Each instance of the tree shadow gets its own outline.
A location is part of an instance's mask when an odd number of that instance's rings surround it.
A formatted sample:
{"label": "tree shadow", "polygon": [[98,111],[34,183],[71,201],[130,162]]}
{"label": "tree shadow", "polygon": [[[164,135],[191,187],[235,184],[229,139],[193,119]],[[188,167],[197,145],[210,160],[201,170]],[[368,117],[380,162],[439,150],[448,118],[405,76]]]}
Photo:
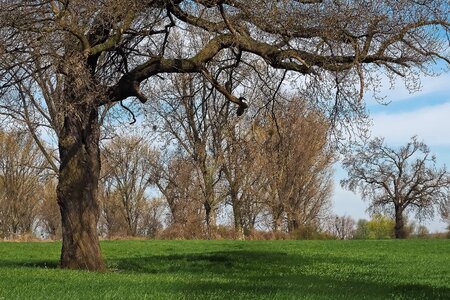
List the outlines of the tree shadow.
{"label": "tree shadow", "polygon": [[395,278],[379,282],[372,276],[370,266],[365,272],[357,271],[351,272],[341,277],[338,268],[318,275],[314,270],[314,266],[330,265],[336,268],[336,265],[355,267],[377,263],[374,261],[343,257],[338,258],[323,255],[305,256],[280,252],[236,251],[222,251],[220,252],[197,253],[178,255],[154,256],[135,258],[124,258],[111,261],[116,267],[118,271],[142,274],[159,274],[163,276],[189,278],[189,282],[180,281],[173,285],[174,289],[189,298],[213,297],[219,295],[237,298],[261,298],[269,296],[276,298],[329,298],[331,294],[334,299],[356,298],[365,299],[449,299],[450,289],[443,287],[436,287],[420,284],[399,284]]}
{"label": "tree shadow", "polygon": [[[387,269],[384,279],[378,280],[370,266],[376,264],[377,260],[321,255],[304,255],[297,253],[258,251],[237,250],[172,255],[161,255],[127,258],[106,259],[112,273],[123,273],[133,275],[142,275],[143,280],[127,281],[127,287],[133,290],[140,291],[173,293],[176,298],[194,299],[215,298],[246,299],[273,298],[308,299],[348,299],[449,299],[450,288],[432,286],[424,284],[401,284]],[[0,263],[0,268],[35,268],[54,269],[58,268],[58,261],[32,259],[12,260],[2,259]],[[114,279],[120,281],[120,277]]]}
{"label": "tree shadow", "polygon": [[50,269],[54,269],[58,268],[59,264],[59,262],[55,260],[0,260],[0,268],[37,268]]}

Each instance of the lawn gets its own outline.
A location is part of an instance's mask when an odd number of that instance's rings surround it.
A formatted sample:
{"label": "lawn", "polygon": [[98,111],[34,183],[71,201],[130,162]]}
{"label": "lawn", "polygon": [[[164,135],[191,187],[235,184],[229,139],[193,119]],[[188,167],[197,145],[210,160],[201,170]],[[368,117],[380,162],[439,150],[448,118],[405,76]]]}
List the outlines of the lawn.
{"label": "lawn", "polygon": [[450,240],[360,241],[147,241],[102,241],[102,248],[109,270],[105,273],[60,270],[56,267],[61,243],[0,243],[0,299],[216,299],[450,299]]}

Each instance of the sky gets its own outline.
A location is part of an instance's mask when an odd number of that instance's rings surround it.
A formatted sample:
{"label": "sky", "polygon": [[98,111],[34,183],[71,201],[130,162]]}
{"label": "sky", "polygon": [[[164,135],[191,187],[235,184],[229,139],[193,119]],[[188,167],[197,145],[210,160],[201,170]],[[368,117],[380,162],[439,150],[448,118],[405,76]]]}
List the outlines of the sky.
{"label": "sky", "polygon": [[[421,90],[412,94],[400,83],[396,84],[392,90],[388,84],[384,84],[382,93],[390,103],[386,105],[379,104],[369,98],[367,99],[368,107],[373,123],[371,130],[371,136],[384,137],[386,142],[394,147],[406,144],[412,135],[416,135],[428,145],[437,158],[438,166],[446,165],[450,169],[450,72],[442,74],[438,77],[421,77]],[[361,200],[360,196],[341,188],[338,181],[345,177],[347,173],[337,164],[335,174],[335,184],[333,200],[333,209],[336,214],[352,216],[355,220],[362,218],[370,218],[366,211],[368,203]],[[432,220],[424,221],[420,224],[426,225],[432,232],[445,231],[447,225],[437,216]]]}

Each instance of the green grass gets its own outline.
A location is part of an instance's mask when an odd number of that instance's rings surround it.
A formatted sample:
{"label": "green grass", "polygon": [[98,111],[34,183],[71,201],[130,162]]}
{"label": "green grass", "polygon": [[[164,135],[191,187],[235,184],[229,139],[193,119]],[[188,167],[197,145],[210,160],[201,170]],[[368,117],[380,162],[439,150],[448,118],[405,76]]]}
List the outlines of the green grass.
{"label": "green grass", "polygon": [[110,271],[103,273],[61,270],[56,267],[60,248],[60,243],[0,243],[0,299],[155,299],[378,299],[450,299],[450,240],[414,240],[392,241],[108,241],[102,242],[102,249]]}

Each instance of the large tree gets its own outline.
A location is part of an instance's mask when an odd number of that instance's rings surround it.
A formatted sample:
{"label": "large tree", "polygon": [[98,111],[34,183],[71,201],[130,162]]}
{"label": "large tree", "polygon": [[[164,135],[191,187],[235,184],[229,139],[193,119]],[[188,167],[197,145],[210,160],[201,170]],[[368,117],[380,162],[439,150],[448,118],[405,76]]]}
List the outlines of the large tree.
{"label": "large tree", "polygon": [[368,144],[357,149],[354,154],[348,155],[343,162],[343,167],[348,171],[348,178],[341,181],[342,185],[353,191],[360,191],[363,198],[370,201],[370,209],[376,212],[381,209],[390,212],[395,218],[395,238],[405,238],[407,234],[405,227],[405,215],[408,211],[416,212],[418,216],[425,217],[432,216],[436,208],[443,207],[448,207],[450,196],[450,176],[445,167],[439,169],[436,165],[436,158],[432,156],[427,145],[422,142],[418,141],[416,137],[412,137],[410,142],[398,149],[394,149],[385,144],[384,139],[378,138],[371,140]]}
{"label": "large tree", "polygon": [[[368,85],[376,86],[379,69],[399,77],[417,69],[426,69],[428,63],[436,59],[448,60],[445,41],[449,27],[448,0],[400,1],[273,0],[156,0],[152,1],[118,0],[103,1],[93,0],[36,0],[32,1],[2,0],[0,4],[0,79],[1,113],[24,123],[34,134],[42,126],[53,129],[58,142],[59,154],[58,160],[47,152],[46,156],[54,170],[59,174],[57,197],[62,217],[63,242],[60,265],[64,268],[99,270],[105,269],[101,255],[96,226],[99,215],[97,191],[100,168],[99,142],[101,125],[109,108],[129,98],[145,102],[147,98],[140,87],[150,79],[157,80],[165,73],[199,73],[230,101],[237,105],[238,114],[242,114],[248,105],[241,95],[230,92],[222,77],[210,73],[209,64],[221,53],[228,53],[230,58],[223,62],[223,70],[230,69],[257,59],[271,68],[290,71],[303,77],[297,77],[302,93],[313,100],[324,100],[330,115],[347,117],[361,110],[360,100],[363,92]],[[181,52],[172,47],[173,40],[188,38]]]}
{"label": "large tree", "polygon": [[158,90],[152,92],[159,94],[159,99],[148,106],[148,111],[153,115],[147,118],[159,126],[154,129],[159,132],[161,137],[167,142],[165,158],[178,160],[181,154],[186,157],[191,165],[193,173],[188,179],[188,184],[198,186],[198,193],[203,203],[205,224],[208,237],[211,237],[212,231],[216,225],[217,210],[222,198],[217,190],[220,177],[220,170],[221,166],[219,148],[212,138],[212,131],[221,130],[227,118],[229,104],[226,100],[216,97],[213,89],[203,77],[190,74],[184,74],[180,76],[168,76]]}
{"label": "large tree", "polygon": [[288,232],[294,232],[304,226],[315,225],[326,213],[330,206],[332,187],[332,171],[331,167],[334,161],[333,149],[327,145],[327,135],[329,123],[321,112],[306,108],[306,103],[294,100],[287,103],[281,103],[273,112],[276,118],[269,122],[262,119],[255,123],[255,131],[258,127],[257,133],[260,144],[259,155],[263,158],[261,171],[266,175],[266,205],[271,213],[273,221],[273,230],[279,230],[284,225]]}

